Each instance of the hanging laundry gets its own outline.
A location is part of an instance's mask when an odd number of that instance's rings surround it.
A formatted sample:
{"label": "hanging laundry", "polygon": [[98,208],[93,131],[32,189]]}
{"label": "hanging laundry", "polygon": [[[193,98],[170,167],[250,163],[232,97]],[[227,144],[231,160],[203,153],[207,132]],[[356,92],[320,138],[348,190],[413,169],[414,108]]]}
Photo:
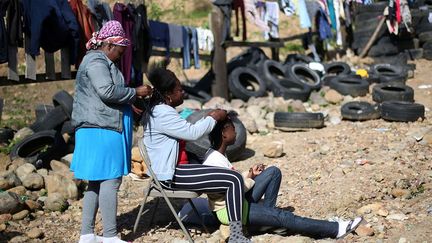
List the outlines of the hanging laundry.
{"label": "hanging laundry", "polygon": [[99,0],[88,0],[88,7],[95,19],[94,18],[95,25],[95,29],[98,30],[102,27],[104,23],[110,20],[113,20],[114,18],[112,11],[108,3],[103,2],[102,4]]}
{"label": "hanging laundry", "polygon": [[88,40],[92,37],[92,33],[94,32],[94,27],[92,23],[92,16],[90,10],[83,4],[81,0],[69,0],[69,3],[73,12],[75,15],[79,25],[81,27],[79,32],[80,34],[80,41],[79,46],[77,63],[76,67],[78,70],[78,66],[86,53],[86,47],[85,47]]}
{"label": "hanging laundry", "polygon": [[239,34],[239,19],[238,14],[240,10],[241,13],[243,29],[242,36],[243,40],[246,40],[247,38],[246,20],[245,13],[245,9],[244,0],[233,0],[233,10],[235,11],[236,19],[236,36],[240,35]]}
{"label": "hanging laundry", "polygon": [[308,10],[307,9],[305,0],[298,0],[297,5],[298,13],[300,20],[300,26],[303,28],[312,28],[311,19],[308,14]]}
{"label": "hanging laundry", "polygon": [[255,6],[254,0],[244,0],[244,2],[246,14],[247,19],[253,24],[260,28],[263,32],[267,32],[271,30],[270,29],[264,21],[260,19],[259,15]]}
{"label": "hanging laundry", "polygon": [[[147,18],[147,10],[145,5],[141,4],[135,9],[134,16],[134,27],[132,40],[133,44],[133,68],[135,72],[135,77],[142,77],[141,74],[147,72],[148,64],[151,55],[152,47],[151,33]],[[135,85],[139,85],[142,80],[135,78]]]}
{"label": "hanging laundry", "polygon": [[279,0],[278,2],[280,10],[287,16],[291,16],[295,14],[296,8],[295,10],[295,6],[292,0]]}
{"label": "hanging laundry", "polygon": [[326,1],[327,5],[327,13],[329,17],[331,25],[331,28],[334,30],[336,30],[336,17],[334,5],[333,0],[328,0]]}
{"label": "hanging laundry", "polygon": [[194,67],[197,69],[201,68],[200,67],[199,57],[198,48],[199,50],[198,43],[198,39],[197,30],[194,28],[183,26],[183,40],[184,46],[182,50],[183,56],[183,69],[189,69],[191,65],[190,60],[191,54],[193,55],[194,59]]}
{"label": "hanging laundry", "polygon": [[401,10],[402,22],[406,27],[408,31],[408,32],[412,32],[412,19],[410,10],[408,4],[407,0],[401,0]]}
{"label": "hanging laundry", "polygon": [[230,32],[231,24],[232,4],[233,0],[211,0],[212,3],[220,9],[223,15],[224,20],[223,18],[222,35],[222,40],[221,38],[222,43],[219,44],[222,44],[225,40],[229,40],[232,39],[231,36]]}
{"label": "hanging laundry", "polygon": [[339,0],[332,0],[335,12],[336,28],[336,44],[340,46],[342,46],[343,42],[342,41],[342,35],[340,23],[340,9]]}
{"label": "hanging laundry", "polygon": [[168,24],[170,37],[169,43],[169,47],[172,48],[181,48],[184,46],[183,41],[183,31],[182,26],[177,25],[173,24]]}
{"label": "hanging laundry", "polygon": [[211,30],[201,28],[197,28],[198,41],[198,45],[200,50],[211,51],[214,49],[214,36]]}
{"label": "hanging laundry", "polygon": [[6,27],[4,19],[5,14],[6,16],[6,11],[8,7],[9,1],[10,0],[0,0],[0,63],[4,63],[8,61],[8,36],[6,31]]}
{"label": "hanging laundry", "polygon": [[130,4],[127,6],[121,3],[117,3],[114,5],[113,12],[114,19],[120,22],[124,30],[127,39],[131,40],[131,45],[127,46],[120,60],[119,68],[123,74],[126,84],[129,85],[131,78],[132,54],[133,43],[132,40],[134,24],[134,19],[132,14],[130,13],[134,11],[134,6]]}
{"label": "hanging laundry", "polygon": [[265,21],[270,27],[270,31],[264,33],[264,36],[266,40],[270,39],[271,38],[279,38],[279,6],[277,2],[265,2],[266,6]]}
{"label": "hanging laundry", "polygon": [[319,35],[320,40],[325,40],[331,38],[332,36],[331,28],[330,23],[328,19],[328,17],[325,11],[321,8],[317,16],[316,20],[317,24],[316,25],[318,29]]}
{"label": "hanging laundry", "polygon": [[71,63],[75,63],[80,39],[79,32],[79,26],[70,6],[66,0],[22,0],[24,16],[25,33],[30,37],[30,44],[26,52],[32,55],[39,55],[41,46],[46,52],[55,52],[62,48],[69,47],[70,53]]}
{"label": "hanging laundry", "polygon": [[[149,20],[149,25],[151,33],[152,41],[152,45],[158,47],[166,48],[167,52],[165,57],[169,57],[169,50],[170,36],[168,24],[157,21]],[[184,34],[183,37],[184,39]]]}
{"label": "hanging laundry", "polygon": [[10,0],[9,5],[7,11],[7,15],[6,19],[7,23],[8,43],[10,46],[23,47],[23,25],[22,18],[23,14],[21,5],[20,0]]}

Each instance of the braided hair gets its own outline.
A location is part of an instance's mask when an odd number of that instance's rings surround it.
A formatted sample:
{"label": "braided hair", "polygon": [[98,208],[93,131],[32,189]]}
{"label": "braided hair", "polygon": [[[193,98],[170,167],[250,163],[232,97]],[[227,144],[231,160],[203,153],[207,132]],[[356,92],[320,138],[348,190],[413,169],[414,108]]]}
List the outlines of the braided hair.
{"label": "braided hair", "polygon": [[163,67],[157,67],[149,71],[148,78],[153,87],[153,93],[151,97],[147,100],[144,111],[142,116],[141,123],[145,129],[148,124],[150,126],[150,119],[153,115],[153,110],[156,105],[165,103],[165,99],[168,93],[172,92],[175,89],[177,80],[178,80],[175,74],[171,71]]}
{"label": "braided hair", "polygon": [[231,125],[234,126],[234,124],[230,117],[228,115],[227,118],[225,120],[217,122],[215,126],[211,132],[209,134],[209,138],[211,145],[212,148],[216,150],[221,146],[222,142],[222,134],[223,130],[227,125]]}

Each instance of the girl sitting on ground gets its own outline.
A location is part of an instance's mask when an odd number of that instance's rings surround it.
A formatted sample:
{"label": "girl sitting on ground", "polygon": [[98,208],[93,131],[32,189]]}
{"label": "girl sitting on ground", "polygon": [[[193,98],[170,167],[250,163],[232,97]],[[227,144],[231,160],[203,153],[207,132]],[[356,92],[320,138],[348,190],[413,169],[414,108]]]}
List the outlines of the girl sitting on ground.
{"label": "girl sitting on ground", "polygon": [[[276,167],[270,167],[266,169],[264,165],[254,165],[250,170],[243,173],[245,190],[247,191],[243,205],[243,224],[253,226],[269,226],[283,228],[287,229],[290,234],[299,234],[315,238],[341,238],[354,231],[360,224],[363,218],[359,217],[349,221],[342,221],[334,222],[323,220],[319,220],[296,216],[292,212],[275,207],[281,179],[281,175],[280,170]],[[218,122],[209,135],[210,140],[212,147],[207,151],[203,165],[222,167],[230,169],[235,169],[225,155],[226,150],[228,146],[234,144],[236,139],[236,133],[234,125],[229,116],[224,120]],[[227,224],[227,211],[226,211],[224,194],[208,194],[209,201],[211,209],[215,212],[219,220],[223,224]],[[258,203],[265,193],[264,203]]]}

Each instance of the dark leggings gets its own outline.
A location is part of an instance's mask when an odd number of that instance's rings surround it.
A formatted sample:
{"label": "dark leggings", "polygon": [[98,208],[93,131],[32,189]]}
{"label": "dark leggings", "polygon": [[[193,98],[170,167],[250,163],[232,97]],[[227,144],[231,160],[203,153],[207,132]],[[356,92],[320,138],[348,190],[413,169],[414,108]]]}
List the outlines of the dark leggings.
{"label": "dark leggings", "polygon": [[242,176],[236,171],[224,168],[193,164],[186,165],[178,165],[176,169],[171,183],[164,182],[162,183],[164,187],[170,187],[171,189],[175,189],[193,191],[204,193],[226,193],[226,203],[228,211],[228,215],[229,221],[241,221],[242,217],[242,213],[241,212],[242,208],[243,188],[244,184]]}

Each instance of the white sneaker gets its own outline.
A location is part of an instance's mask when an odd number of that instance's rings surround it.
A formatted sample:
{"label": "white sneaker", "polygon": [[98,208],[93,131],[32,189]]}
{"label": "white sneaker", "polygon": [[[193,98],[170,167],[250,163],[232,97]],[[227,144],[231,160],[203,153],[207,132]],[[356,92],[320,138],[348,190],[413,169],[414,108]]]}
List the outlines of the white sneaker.
{"label": "white sneaker", "polygon": [[338,234],[335,238],[340,239],[351,233],[357,229],[357,228],[363,220],[363,218],[361,217],[356,217],[355,219],[348,221],[338,221],[339,227]]}

